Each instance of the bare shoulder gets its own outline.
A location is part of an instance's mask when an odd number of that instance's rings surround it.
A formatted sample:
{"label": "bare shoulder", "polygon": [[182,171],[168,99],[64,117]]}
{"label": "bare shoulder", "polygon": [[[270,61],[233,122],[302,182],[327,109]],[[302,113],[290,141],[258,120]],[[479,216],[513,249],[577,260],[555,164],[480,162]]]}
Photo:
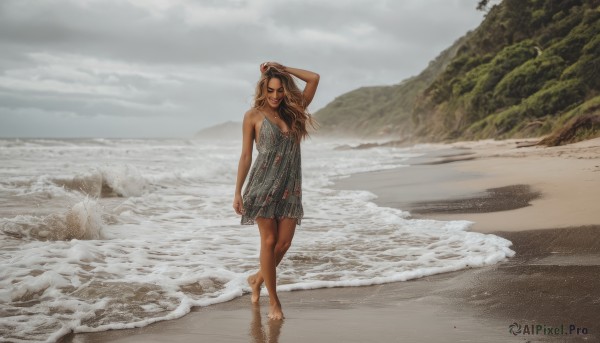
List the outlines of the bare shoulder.
{"label": "bare shoulder", "polygon": [[254,108],[250,108],[244,115],[244,122],[248,122],[254,124],[258,122],[262,117],[261,113],[258,109]]}

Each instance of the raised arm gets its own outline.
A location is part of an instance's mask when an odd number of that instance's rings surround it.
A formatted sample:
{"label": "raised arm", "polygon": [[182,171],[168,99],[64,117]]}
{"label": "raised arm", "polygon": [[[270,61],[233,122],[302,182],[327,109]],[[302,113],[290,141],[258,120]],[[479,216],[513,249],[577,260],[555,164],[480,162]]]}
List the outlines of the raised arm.
{"label": "raised arm", "polygon": [[304,105],[305,108],[309,106],[313,99],[317,89],[320,79],[320,75],[314,72],[306,70],[291,67],[287,67],[275,62],[266,62],[260,65],[261,72],[263,72],[268,68],[266,67],[272,66],[288,73],[304,81],[306,84],[303,91]]}
{"label": "raised arm", "polygon": [[236,213],[239,215],[243,214],[243,202],[241,192],[252,162],[252,156],[255,131],[254,127],[255,123],[254,117],[255,113],[251,110],[244,115],[242,127],[242,150],[238,166],[235,192],[234,196],[233,207]]}

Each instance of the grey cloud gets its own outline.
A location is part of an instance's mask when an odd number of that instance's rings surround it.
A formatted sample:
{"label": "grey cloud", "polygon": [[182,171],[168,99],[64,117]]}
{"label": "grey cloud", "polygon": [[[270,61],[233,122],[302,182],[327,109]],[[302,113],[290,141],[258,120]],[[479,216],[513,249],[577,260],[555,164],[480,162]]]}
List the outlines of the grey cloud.
{"label": "grey cloud", "polygon": [[[481,20],[481,14],[475,11],[475,2],[457,0],[395,1],[332,0],[328,1],[182,1],[167,8],[153,8],[154,4],[174,4],[168,1],[134,2],[123,0],[88,1],[60,0],[37,1],[19,0],[2,0],[0,6],[0,118],[3,128],[0,135],[9,135],[10,128],[27,128],[16,123],[46,116],[62,121],[70,117],[58,114],[71,113],[79,118],[72,123],[102,120],[96,135],[109,135],[111,117],[117,124],[129,120],[140,123],[147,119],[146,136],[153,130],[160,136],[166,134],[163,127],[168,122],[170,133],[189,134],[202,127],[228,120],[238,120],[251,104],[259,63],[269,59],[321,73],[321,85],[311,108],[314,112],[342,93],[365,85],[394,84],[421,71],[433,57]],[[212,17],[205,17],[202,6],[209,8]],[[59,137],[61,125],[51,126]]]}

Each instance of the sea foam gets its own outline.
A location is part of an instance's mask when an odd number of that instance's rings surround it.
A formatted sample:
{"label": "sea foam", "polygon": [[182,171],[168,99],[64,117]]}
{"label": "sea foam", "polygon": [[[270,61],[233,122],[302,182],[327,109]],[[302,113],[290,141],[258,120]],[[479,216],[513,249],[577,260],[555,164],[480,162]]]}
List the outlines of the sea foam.
{"label": "sea foam", "polygon": [[[55,341],[68,332],[83,332],[138,327],[183,316],[194,306],[206,306],[232,299],[250,291],[244,279],[258,268],[259,239],[256,227],[241,226],[231,207],[240,147],[240,142],[211,145],[204,142],[172,140],[84,140],[80,141],[22,140],[16,143],[0,143],[0,158],[6,162],[0,169],[0,200],[6,205],[0,211],[0,341]],[[278,270],[278,289],[282,291],[328,287],[359,286],[409,280],[433,274],[494,264],[513,255],[510,242],[500,237],[468,231],[471,223],[466,221],[415,220],[399,209],[380,207],[373,203],[375,196],[367,191],[339,191],[329,187],[336,179],[357,172],[404,167],[408,158],[417,155],[413,150],[383,147],[366,150],[334,150],[336,146],[349,143],[313,140],[303,144],[303,200],[306,216]],[[109,187],[116,195],[103,197],[101,192],[81,191],[86,182]],[[77,186],[71,187],[56,180],[70,181]]]}
{"label": "sea foam", "polygon": [[10,237],[23,239],[28,238],[42,240],[59,240],[82,239],[98,239],[102,238],[102,231],[104,224],[102,218],[102,209],[94,199],[86,198],[75,204],[69,209],[60,213],[55,213],[41,217],[30,215],[19,215],[12,218],[8,218],[0,219],[0,228],[1,232]]}

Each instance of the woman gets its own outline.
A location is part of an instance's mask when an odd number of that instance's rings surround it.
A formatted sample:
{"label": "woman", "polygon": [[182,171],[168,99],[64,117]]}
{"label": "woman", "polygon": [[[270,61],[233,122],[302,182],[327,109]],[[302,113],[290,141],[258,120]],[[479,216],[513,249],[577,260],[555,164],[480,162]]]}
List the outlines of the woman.
{"label": "woman", "polygon": [[[276,268],[289,248],[296,228],[303,216],[303,209],[301,201],[301,176],[300,141],[307,136],[307,125],[313,123],[307,109],[315,94],[319,81],[319,75],[313,72],[284,66],[274,62],[267,62],[260,65],[261,77],[257,84],[253,107],[244,114],[242,151],[238,167],[236,187],[233,206],[237,214],[242,216],[241,223],[247,225],[258,224],[261,241],[259,271],[249,277],[248,282],[252,290],[251,301],[256,304],[259,300],[261,286],[264,281],[268,291],[270,302],[269,319],[283,320],[283,314],[276,290]],[[242,188],[252,163],[252,149],[255,141],[259,153],[253,167],[242,197]],[[306,82],[304,90],[300,91],[292,77],[292,75]]]}

